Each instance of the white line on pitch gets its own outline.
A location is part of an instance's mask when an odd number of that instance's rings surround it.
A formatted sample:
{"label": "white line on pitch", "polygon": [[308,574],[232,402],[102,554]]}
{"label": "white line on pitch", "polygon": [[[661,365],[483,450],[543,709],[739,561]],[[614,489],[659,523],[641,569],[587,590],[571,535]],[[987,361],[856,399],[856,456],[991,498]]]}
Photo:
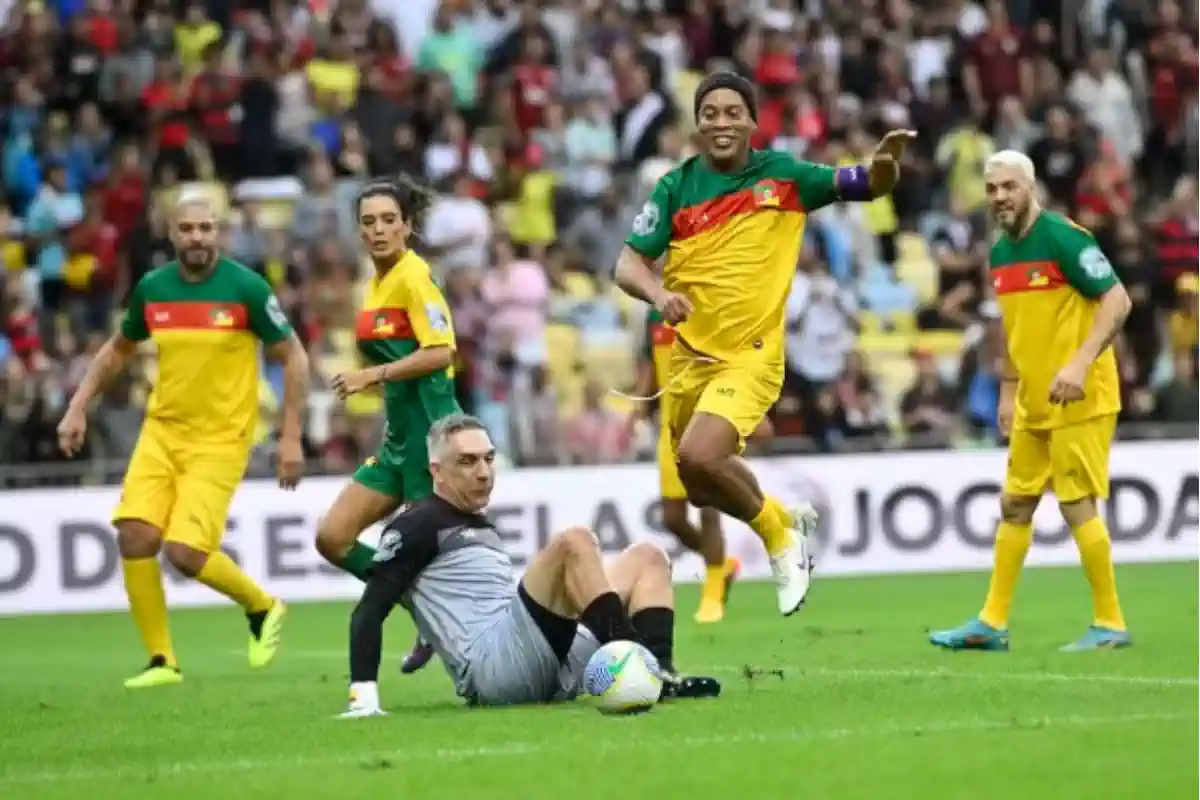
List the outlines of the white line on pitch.
{"label": "white line on pitch", "polygon": [[[316,754],[245,759],[184,761],[150,767],[126,766],[28,772],[10,771],[0,774],[0,784],[24,784],[69,781],[119,780],[133,778],[164,777],[284,768],[392,761],[403,762],[515,758],[573,748],[575,742],[554,739],[474,747],[420,748]],[[852,738],[884,738],[893,736],[1001,730],[1021,730],[1060,727],[1090,728],[1194,720],[1196,713],[1137,714],[1100,716],[1054,716],[996,720],[977,719],[916,724],[851,728],[780,729],[773,731],[690,736],[664,736],[642,737],[625,729],[620,739],[589,742],[589,749],[604,751],[616,751],[650,747],[793,743],[828,741]],[[362,725],[361,721],[337,721],[336,725]],[[373,720],[364,724],[379,724],[381,732],[388,721]]]}
{"label": "white line on pitch", "polygon": [[[772,672],[780,671],[786,676],[861,679],[921,679],[925,680],[948,679],[1041,683],[1064,682],[1169,686],[1200,686],[1200,679],[1194,677],[1104,674],[1080,674],[1041,672],[966,672],[941,669],[923,669],[852,667],[841,668],[811,667],[793,664],[789,665],[747,665],[755,676],[769,679]],[[346,651],[328,650],[289,650],[283,649],[279,658],[320,661],[348,660]],[[724,675],[739,675],[747,673],[747,666],[721,665],[704,665],[689,668],[697,672]],[[244,656],[244,651],[224,651],[226,655]]]}

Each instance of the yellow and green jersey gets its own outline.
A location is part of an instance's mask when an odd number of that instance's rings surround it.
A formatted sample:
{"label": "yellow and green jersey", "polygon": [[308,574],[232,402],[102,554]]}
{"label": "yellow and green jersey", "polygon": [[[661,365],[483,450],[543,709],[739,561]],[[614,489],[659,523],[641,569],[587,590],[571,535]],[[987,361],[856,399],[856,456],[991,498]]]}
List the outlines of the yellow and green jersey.
{"label": "yellow and green jersey", "polygon": [[686,160],[660,179],[635,222],[626,243],[643,257],[654,261],[665,254],[664,283],[669,290],[685,294],[694,305],[694,313],[676,328],[681,342],[694,351],[724,361],[752,358],[783,365],[784,311],[800,252],[807,214],[838,200],[835,170],[774,151],[751,151],[747,165],[740,172],[724,173],[714,170],[701,155]]}
{"label": "yellow and green jersey", "polygon": [[1051,429],[1120,411],[1120,388],[1115,357],[1110,346],[1088,370],[1083,400],[1063,407],[1049,403],[1049,391],[1055,376],[1072,358],[1093,328],[1100,297],[1119,282],[1110,264],[1090,232],[1061,215],[1043,210],[1025,235],[1017,240],[1002,232],[991,249],[990,264],[993,286],[1001,309],[1009,353],[1019,379],[1014,422],[1016,428]]}
{"label": "yellow and green jersey", "polygon": [[[377,366],[398,361],[422,348],[444,346],[454,349],[456,345],[449,308],[441,291],[434,281],[428,263],[411,251],[407,251],[383,277],[373,276],[369,283],[365,300],[356,322],[356,338],[358,350],[367,363]],[[459,410],[454,385],[452,367],[413,380],[388,382],[383,386],[388,440],[400,444],[417,435],[423,440],[433,422]]]}
{"label": "yellow and green jersey", "polygon": [[249,445],[258,420],[260,366],[257,343],[274,344],[292,335],[292,330],[267,282],[252,270],[232,260],[220,258],[211,273],[198,283],[186,279],[178,262],[171,262],[146,274],[136,285],[120,327],[121,335],[133,341],[151,340],[157,348],[158,375],[148,402],[147,416],[189,440],[210,443],[243,442]]}

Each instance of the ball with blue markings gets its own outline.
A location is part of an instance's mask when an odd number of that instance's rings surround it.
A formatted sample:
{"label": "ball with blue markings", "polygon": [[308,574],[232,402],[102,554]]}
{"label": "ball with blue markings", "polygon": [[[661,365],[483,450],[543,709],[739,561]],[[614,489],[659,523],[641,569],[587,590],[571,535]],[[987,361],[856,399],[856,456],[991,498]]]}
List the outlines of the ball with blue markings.
{"label": "ball with blue markings", "polygon": [[589,661],[585,669],[583,683],[584,692],[593,699],[601,713],[626,714],[648,711],[658,702],[662,688],[661,668],[653,655],[642,645],[628,641],[615,641],[600,647]]}

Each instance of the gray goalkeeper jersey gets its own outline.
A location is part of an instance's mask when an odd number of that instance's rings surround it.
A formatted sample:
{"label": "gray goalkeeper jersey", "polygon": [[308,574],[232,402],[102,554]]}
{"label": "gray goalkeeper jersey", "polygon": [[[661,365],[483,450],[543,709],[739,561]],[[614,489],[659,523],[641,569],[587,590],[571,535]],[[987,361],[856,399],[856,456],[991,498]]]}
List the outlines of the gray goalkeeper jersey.
{"label": "gray goalkeeper jersey", "polygon": [[464,512],[434,495],[405,509],[389,524],[381,538],[373,569],[376,575],[394,586],[404,607],[411,613],[421,638],[433,647],[445,666],[460,696],[466,691],[466,679],[472,645],[502,617],[515,595],[514,569],[496,529],[484,515]]}

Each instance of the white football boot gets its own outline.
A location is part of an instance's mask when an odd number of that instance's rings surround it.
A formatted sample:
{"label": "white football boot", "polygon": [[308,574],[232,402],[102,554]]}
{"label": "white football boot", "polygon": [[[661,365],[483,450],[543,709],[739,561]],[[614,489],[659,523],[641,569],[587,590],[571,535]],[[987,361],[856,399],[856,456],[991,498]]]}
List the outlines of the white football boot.
{"label": "white football boot", "polygon": [[813,567],[811,552],[810,536],[815,533],[818,516],[811,503],[803,502],[789,509],[794,526],[788,531],[791,543],[783,553],[770,559],[770,566],[776,585],[780,613],[784,616],[791,616],[802,606],[810,590]]}
{"label": "white football boot", "polygon": [[339,719],[347,719],[380,716],[385,716],[386,712],[380,707],[377,683],[372,682],[351,683],[349,703],[347,710],[339,715]]}

